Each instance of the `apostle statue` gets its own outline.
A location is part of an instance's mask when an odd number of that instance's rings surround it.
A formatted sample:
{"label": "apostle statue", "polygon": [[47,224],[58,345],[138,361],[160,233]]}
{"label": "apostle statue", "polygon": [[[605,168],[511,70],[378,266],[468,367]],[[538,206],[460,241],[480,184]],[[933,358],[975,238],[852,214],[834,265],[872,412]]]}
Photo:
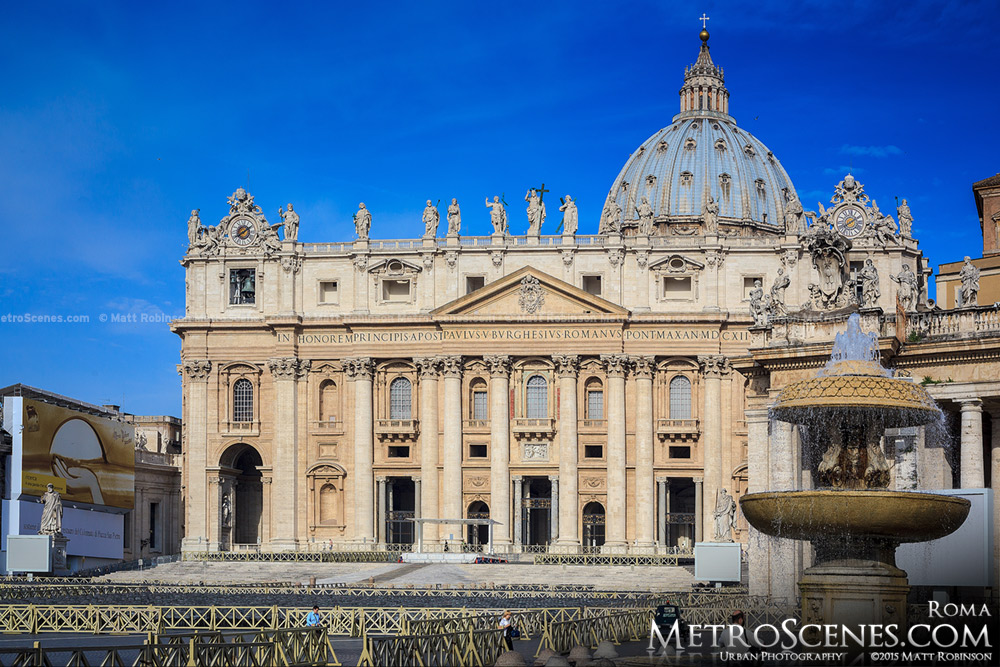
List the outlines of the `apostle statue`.
{"label": "apostle statue", "polygon": [[488,197],[485,201],[485,205],[491,209],[491,222],[493,226],[495,235],[507,235],[507,217],[504,205],[500,201],[498,196],[494,196],[493,202],[489,202]]}
{"label": "apostle statue", "polygon": [[188,220],[188,229],[189,251],[199,245],[201,234],[203,229],[201,223],[199,215],[200,209],[191,210],[191,214]]}
{"label": "apostle statue", "polygon": [[578,209],[575,201],[567,194],[561,204],[559,210],[564,213],[562,221],[563,234],[568,234],[572,235],[576,234],[578,227]]}
{"label": "apostle statue", "polygon": [[969,307],[978,305],[978,298],[980,271],[975,265],[973,265],[969,256],[964,256],[964,264],[959,274],[961,285],[961,307]]}
{"label": "apostle statue", "polygon": [[461,215],[460,208],[457,202],[457,198],[453,198],[447,210],[448,230],[448,236],[456,236],[460,234],[461,220]]}
{"label": "apostle statue", "polygon": [[54,488],[54,484],[48,483],[46,492],[42,496],[40,502],[43,502],[43,507],[38,534],[45,535],[62,536],[61,528],[62,524],[63,509],[60,495]]}
{"label": "apostle statue", "polygon": [[718,494],[716,506],[714,513],[714,542],[733,542],[731,530],[736,524],[736,503],[732,496],[728,494],[726,489],[721,489]]}
{"label": "apostle statue", "polygon": [[909,311],[914,310],[919,293],[919,284],[916,275],[910,268],[908,264],[903,264],[901,272],[895,276],[890,275],[890,279],[899,284],[898,296],[905,311]]}
{"label": "apostle statue", "polygon": [[530,189],[526,194],[524,198],[528,205],[526,210],[529,224],[527,234],[538,236],[545,217],[545,208],[540,196],[535,189]]}
{"label": "apostle statue", "polygon": [[770,304],[771,312],[778,315],[786,313],[785,294],[785,290],[790,286],[790,277],[784,273],[784,268],[778,268],[775,281],[770,290],[770,294],[771,300]]}
{"label": "apostle statue", "polygon": [[279,216],[284,224],[284,239],[287,241],[296,241],[299,225],[299,215],[293,209],[293,204],[287,203],[288,210],[286,211],[279,207]]}
{"label": "apostle statue", "polygon": [[900,206],[897,207],[897,216],[900,228],[900,233],[903,237],[912,238],[912,225],[913,219],[906,199],[904,198]]}
{"label": "apostle statue", "polygon": [[784,228],[786,234],[799,234],[802,230],[802,222],[804,215],[804,209],[797,195],[793,191],[786,206],[784,214]]}
{"label": "apostle statue", "polygon": [[422,217],[425,227],[424,238],[435,238],[440,218],[438,210],[432,203],[431,200],[427,200],[425,208]]}
{"label": "apostle statue", "polygon": [[865,259],[865,263],[858,276],[861,282],[862,292],[861,304],[863,308],[873,308],[877,307],[880,295],[879,278],[878,272],[871,259]]}
{"label": "apostle statue", "polygon": [[602,235],[613,234],[621,234],[621,221],[622,211],[612,194],[610,192],[602,214],[600,227],[598,233]]}
{"label": "apostle statue", "polygon": [[654,211],[646,196],[642,196],[640,203],[636,208],[636,212],[639,220],[638,229],[638,234],[642,236],[648,236],[652,234],[653,228],[653,221]]}
{"label": "apostle statue", "polygon": [[359,209],[354,215],[354,221],[356,229],[356,233],[359,240],[368,240],[372,218],[370,212],[362,201],[359,205]]}
{"label": "apostle statue", "polygon": [[710,194],[707,201],[703,207],[702,214],[704,222],[704,231],[706,235],[714,235],[718,234],[718,221],[719,205]]}
{"label": "apostle statue", "polygon": [[750,291],[749,295],[750,299],[750,311],[754,321],[754,327],[763,327],[767,326],[767,314],[764,302],[764,294],[761,279],[755,279],[753,287]]}
{"label": "apostle statue", "polygon": [[222,524],[223,527],[231,527],[231,522],[232,509],[230,495],[227,493],[223,495],[221,504]]}

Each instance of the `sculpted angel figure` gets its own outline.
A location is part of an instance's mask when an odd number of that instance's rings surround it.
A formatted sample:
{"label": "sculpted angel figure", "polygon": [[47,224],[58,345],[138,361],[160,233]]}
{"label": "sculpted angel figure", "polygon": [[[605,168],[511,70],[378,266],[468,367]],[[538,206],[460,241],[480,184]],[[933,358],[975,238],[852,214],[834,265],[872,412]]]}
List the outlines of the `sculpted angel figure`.
{"label": "sculpted angel figure", "polygon": [[767,325],[767,316],[764,304],[764,293],[760,279],[755,279],[753,287],[750,291],[749,295],[750,299],[750,311],[753,318],[755,327],[762,327]]}
{"label": "sculpted angel figure", "polygon": [[494,230],[494,234],[507,235],[507,217],[504,205],[500,201],[498,196],[494,196],[493,202],[489,202],[488,197],[485,201],[485,205],[491,209],[491,220]]}
{"label": "sculpted angel figure", "polygon": [[884,247],[890,242],[895,235],[896,230],[895,223],[891,216],[886,216],[882,214],[875,200],[871,199],[874,222],[873,232],[878,243]]}
{"label": "sculpted angel figure", "polygon": [[425,208],[422,217],[425,227],[424,238],[432,238],[436,236],[437,230],[439,224],[440,216],[437,208],[433,206],[431,200],[427,200]]}
{"label": "sculpted angel figure", "polygon": [[641,235],[648,236],[652,234],[653,226],[653,220],[654,212],[646,196],[643,196],[639,204],[635,209],[639,219],[638,232]]}
{"label": "sculpted angel figure", "polygon": [[460,231],[461,221],[461,215],[460,208],[457,202],[457,198],[453,198],[447,210],[448,230],[448,235],[458,235]]}
{"label": "sculpted angel figure", "polygon": [[189,249],[196,247],[199,243],[202,230],[201,222],[199,215],[200,209],[191,210],[191,214],[188,220],[188,229]]}
{"label": "sculpted angel figure", "polygon": [[370,212],[366,207],[363,201],[359,205],[359,209],[354,215],[354,221],[356,228],[356,233],[359,240],[368,240],[371,223],[371,216]]}
{"label": "sculpted angel figure", "polygon": [[564,213],[562,223],[564,234],[576,234],[578,226],[578,210],[575,202],[567,193],[559,210]]}
{"label": "sculpted angel figure", "polygon": [[284,224],[284,236],[285,240],[293,241],[297,241],[297,234],[299,226],[299,215],[293,209],[293,204],[287,203],[288,210],[286,211],[279,207],[279,216]]}
{"label": "sculpted angel figure", "polygon": [[910,268],[908,264],[903,264],[902,269],[899,274],[894,276],[890,275],[890,279],[899,284],[898,296],[905,311],[909,311],[913,309],[919,293],[919,284],[916,275]]}

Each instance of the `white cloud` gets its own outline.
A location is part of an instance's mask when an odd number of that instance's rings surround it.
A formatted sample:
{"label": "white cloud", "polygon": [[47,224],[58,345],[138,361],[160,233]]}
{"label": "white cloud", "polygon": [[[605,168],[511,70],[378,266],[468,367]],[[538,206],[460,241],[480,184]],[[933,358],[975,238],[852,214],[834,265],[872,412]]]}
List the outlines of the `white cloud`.
{"label": "white cloud", "polygon": [[887,157],[891,155],[900,155],[904,152],[900,148],[892,144],[881,146],[863,146],[844,144],[841,148],[841,153],[843,154],[881,158]]}

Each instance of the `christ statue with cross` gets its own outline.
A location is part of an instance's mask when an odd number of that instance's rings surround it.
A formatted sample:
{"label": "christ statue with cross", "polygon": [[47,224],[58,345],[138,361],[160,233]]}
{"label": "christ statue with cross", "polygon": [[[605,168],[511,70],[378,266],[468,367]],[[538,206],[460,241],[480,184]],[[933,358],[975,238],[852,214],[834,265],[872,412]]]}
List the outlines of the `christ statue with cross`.
{"label": "christ statue with cross", "polygon": [[542,196],[547,191],[542,183],[542,188],[536,189],[532,188],[526,193],[525,200],[529,204],[526,210],[529,223],[527,234],[536,236],[540,234],[540,230],[546,216],[546,211]]}

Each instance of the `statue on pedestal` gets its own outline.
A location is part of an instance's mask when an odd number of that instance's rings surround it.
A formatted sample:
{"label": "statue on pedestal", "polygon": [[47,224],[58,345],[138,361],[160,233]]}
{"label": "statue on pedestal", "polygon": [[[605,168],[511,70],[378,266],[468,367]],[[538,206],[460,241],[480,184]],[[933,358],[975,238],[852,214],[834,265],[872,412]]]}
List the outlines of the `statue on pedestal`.
{"label": "statue on pedestal", "polygon": [[494,234],[499,235],[507,235],[507,217],[504,205],[500,201],[498,196],[494,196],[493,202],[489,202],[488,197],[485,201],[485,205],[491,209],[491,220],[494,230]]}
{"label": "statue on pedestal", "polygon": [[704,224],[704,231],[706,235],[714,235],[718,234],[718,219],[719,205],[710,194],[703,208],[702,213]]}
{"label": "statue on pedestal", "polygon": [[535,189],[530,189],[525,196],[525,201],[529,203],[526,210],[529,224],[527,232],[528,235],[539,235],[541,227],[546,216],[544,203]]}
{"label": "statue on pedestal", "polygon": [[726,489],[721,489],[718,496],[716,506],[714,513],[715,532],[713,541],[718,542],[733,542],[731,530],[736,524],[736,505],[733,497],[728,494]]}
{"label": "statue on pedestal", "polygon": [[899,284],[898,296],[905,311],[910,311],[914,309],[916,300],[919,294],[919,284],[916,275],[910,268],[908,264],[903,264],[901,272],[895,276],[890,275],[890,279]]}
{"label": "statue on pedestal", "polygon": [[750,311],[754,321],[753,327],[763,327],[767,326],[767,314],[764,302],[764,293],[760,279],[755,279],[753,286],[749,293],[750,303]]}
{"label": "statue on pedestal", "polygon": [[621,221],[622,211],[613,197],[610,192],[602,214],[600,227],[598,232],[600,235],[615,234],[620,234],[621,230]]}
{"label": "statue on pedestal", "polygon": [[188,229],[189,251],[195,248],[199,243],[203,228],[202,228],[199,215],[200,209],[191,210],[191,214],[188,221]]}
{"label": "statue on pedestal", "polygon": [[359,240],[368,240],[372,218],[370,212],[362,201],[359,205],[359,209],[354,215],[354,221],[356,229],[356,233]]}
{"label": "statue on pedestal", "polygon": [[912,238],[912,225],[913,219],[906,199],[904,198],[901,204],[897,209],[897,217],[899,221],[901,237]]}
{"label": "statue on pedestal", "polygon": [[778,268],[775,281],[770,290],[771,301],[770,306],[773,313],[777,315],[786,313],[785,295],[785,291],[790,285],[790,277],[784,273],[784,268]]}
{"label": "statue on pedestal", "polygon": [[433,206],[431,200],[427,200],[425,208],[422,217],[425,227],[424,238],[434,238],[436,235],[439,223],[440,217],[437,207]]}
{"label": "statue on pedestal", "polygon": [[862,308],[873,308],[877,307],[877,303],[880,296],[879,279],[878,272],[871,259],[866,259],[863,267],[858,276],[861,282],[862,290]]}
{"label": "statue on pedestal", "polygon": [[646,196],[643,196],[639,204],[636,208],[636,212],[639,220],[638,230],[638,234],[644,236],[652,235],[654,211]]}
{"label": "statue on pedestal", "polygon": [[796,194],[792,193],[790,198],[786,206],[784,216],[784,230],[786,234],[799,234],[802,230],[803,226],[802,222],[805,214],[802,204]]}
{"label": "statue on pedestal", "polygon": [[564,234],[576,234],[578,227],[578,210],[575,201],[568,195],[566,195],[559,210],[564,213],[562,224]]}
{"label": "statue on pedestal", "polygon": [[975,265],[973,265],[969,256],[964,256],[964,264],[959,274],[961,285],[961,307],[968,307],[978,305],[978,298],[980,271]]}
{"label": "statue on pedestal", "polygon": [[457,198],[453,198],[447,210],[448,230],[448,236],[456,236],[460,234],[461,218],[460,208],[457,202]]}
{"label": "statue on pedestal", "polygon": [[292,203],[287,203],[288,209],[286,213],[283,209],[279,207],[279,216],[284,224],[284,240],[291,241],[296,241],[300,218],[298,214],[294,212]]}
{"label": "statue on pedestal", "polygon": [[38,535],[45,535],[62,536],[61,528],[62,524],[63,509],[60,495],[54,488],[54,484],[48,483],[46,491],[39,501],[43,503],[43,508]]}

